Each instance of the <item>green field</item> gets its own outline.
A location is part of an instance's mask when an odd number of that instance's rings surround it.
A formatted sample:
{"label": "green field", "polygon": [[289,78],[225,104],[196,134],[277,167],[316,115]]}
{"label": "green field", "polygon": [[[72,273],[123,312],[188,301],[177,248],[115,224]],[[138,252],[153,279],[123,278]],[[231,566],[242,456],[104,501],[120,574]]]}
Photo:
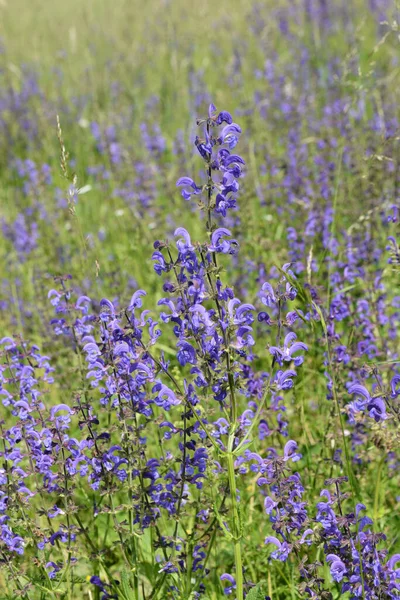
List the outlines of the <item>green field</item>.
{"label": "green field", "polygon": [[[234,0],[230,1],[138,0],[0,0],[0,341],[1,446],[0,455],[0,598],[56,599],[215,600],[225,597],[250,600],[400,598],[400,570],[396,570],[396,553],[400,553],[400,367],[400,238],[400,5],[394,0]],[[220,111],[228,111],[241,130],[239,143],[223,146],[241,157],[224,166],[224,155],[200,156],[194,143],[197,134],[205,145]],[[233,168],[241,189],[226,192],[238,202],[224,214],[212,203]],[[191,177],[203,192],[186,200],[176,183],[180,177]],[[223,226],[234,241],[229,250],[214,246],[215,231]],[[177,227],[188,230],[193,246],[176,249]],[[292,352],[283,339],[291,331],[307,348]],[[285,558],[264,540],[271,536],[290,547]],[[160,277],[155,270],[153,252],[160,249],[167,265]],[[288,440],[296,441],[299,461],[285,450]],[[207,119],[210,102],[216,106],[205,131],[197,118]],[[138,289],[146,292],[133,311],[132,296]],[[174,390],[171,407],[162,389]],[[225,144],[216,133],[214,151]],[[287,385],[278,378],[293,370]],[[66,420],[54,415],[59,404]]]}

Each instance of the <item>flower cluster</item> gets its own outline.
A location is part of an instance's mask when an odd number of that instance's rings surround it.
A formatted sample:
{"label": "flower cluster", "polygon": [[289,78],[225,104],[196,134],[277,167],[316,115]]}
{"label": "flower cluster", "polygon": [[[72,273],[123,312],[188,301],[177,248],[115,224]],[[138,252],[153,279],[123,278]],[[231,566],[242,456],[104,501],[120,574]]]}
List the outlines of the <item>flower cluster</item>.
{"label": "flower cluster", "polygon": [[374,532],[371,527],[374,523],[369,517],[361,514],[366,510],[366,506],[358,502],[353,513],[343,513],[342,504],[346,497],[339,489],[343,479],[327,480],[326,484],[335,485],[335,492],[331,493],[328,489],[322,490],[321,495],[325,499],[317,504],[317,514],[316,519],[321,528],[320,532],[326,558],[333,580],[341,584],[341,594],[349,592],[352,598],[366,597],[372,600],[384,597],[389,598],[398,598],[400,590],[400,572],[395,566],[400,559],[400,555],[394,555],[387,560],[387,550],[379,550],[380,543],[386,539],[384,534]]}

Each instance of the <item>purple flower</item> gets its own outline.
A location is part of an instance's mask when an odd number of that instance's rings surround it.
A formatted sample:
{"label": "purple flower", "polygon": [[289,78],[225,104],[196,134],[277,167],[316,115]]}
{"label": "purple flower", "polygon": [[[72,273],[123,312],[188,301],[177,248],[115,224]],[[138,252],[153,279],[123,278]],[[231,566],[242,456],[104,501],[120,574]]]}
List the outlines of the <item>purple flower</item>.
{"label": "purple flower", "polygon": [[202,139],[197,136],[196,135],[195,144],[197,149],[200,154],[205,161],[209,161],[211,157],[213,148],[213,145],[207,132],[205,132],[205,139]]}
{"label": "purple flower", "polygon": [[366,410],[369,412],[369,416],[377,422],[387,419],[385,403],[383,399],[379,396],[371,396],[367,389],[363,386],[356,383],[349,387],[349,393],[356,396],[356,400],[349,404],[350,415],[354,418],[354,415],[358,412],[362,412]]}
{"label": "purple flower", "polygon": [[228,144],[229,148],[232,149],[236,146],[239,140],[239,136],[241,133],[241,128],[235,123],[231,123],[223,127],[218,138],[218,144]]}
{"label": "purple flower", "polygon": [[278,369],[274,377],[273,382],[278,390],[287,390],[292,388],[294,384],[293,377],[296,377],[296,371],[292,370],[283,371]]}
{"label": "purple flower", "polygon": [[396,398],[400,395],[400,375],[395,375],[391,380],[390,386],[391,388],[391,398],[395,399]]}
{"label": "purple flower", "polygon": [[183,188],[181,194],[185,200],[189,200],[193,194],[196,195],[200,194],[202,192],[202,188],[197,186],[191,178],[187,177],[181,177],[176,183],[177,186]]}
{"label": "purple flower", "polygon": [[177,357],[179,362],[183,367],[187,364],[196,364],[197,359],[196,352],[192,345],[186,341],[182,340],[177,343],[178,350]]}
{"label": "purple flower", "polygon": [[219,253],[230,254],[236,254],[238,250],[238,245],[237,241],[233,239],[229,240],[222,239],[223,237],[232,235],[228,229],[222,228],[218,228],[212,233],[211,240],[211,246],[209,247],[210,251]]}
{"label": "purple flower", "polygon": [[176,243],[177,249],[184,254],[189,251],[195,250],[191,243],[191,239],[189,233],[182,227],[180,227],[175,230],[174,235],[176,237],[180,236],[181,238]]}
{"label": "purple flower", "polygon": [[233,120],[232,117],[229,112],[225,111],[221,111],[218,115],[215,120],[216,125],[220,125],[224,122],[226,122],[228,124],[232,124]]}
{"label": "purple flower", "polygon": [[277,560],[282,561],[286,561],[292,549],[290,545],[286,542],[280,542],[277,538],[272,536],[269,536],[265,538],[264,544],[272,544],[276,546],[278,550],[274,550],[271,554],[271,557]]}
{"label": "purple flower", "polygon": [[333,580],[339,583],[343,578],[347,571],[344,563],[334,554],[328,554],[326,557],[327,562],[330,563],[330,569]]}
{"label": "purple flower", "polygon": [[284,461],[291,460],[295,462],[301,459],[302,455],[296,452],[297,448],[297,444],[294,440],[290,440],[285,444],[284,451]]}
{"label": "purple flower", "polygon": [[290,332],[285,336],[283,348],[279,348],[275,346],[271,346],[269,350],[278,364],[282,366],[284,362],[289,362],[293,361],[296,367],[302,364],[304,360],[304,356],[299,356],[295,357],[292,355],[301,350],[308,351],[308,346],[301,342],[294,342],[298,338],[294,332]]}
{"label": "purple flower", "polygon": [[228,581],[230,585],[224,588],[224,594],[228,595],[232,593],[236,588],[236,583],[235,578],[231,575],[226,573],[220,576],[220,581]]}
{"label": "purple flower", "polygon": [[260,295],[262,301],[266,306],[271,307],[275,306],[277,304],[277,300],[273,288],[270,283],[266,282],[262,286],[261,290]]}

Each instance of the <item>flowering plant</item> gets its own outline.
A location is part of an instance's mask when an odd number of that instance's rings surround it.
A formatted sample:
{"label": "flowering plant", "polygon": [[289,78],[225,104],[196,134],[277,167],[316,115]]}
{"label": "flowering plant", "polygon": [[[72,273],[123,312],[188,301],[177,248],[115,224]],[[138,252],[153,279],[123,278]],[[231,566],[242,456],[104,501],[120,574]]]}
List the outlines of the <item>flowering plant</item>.
{"label": "flowering plant", "polygon": [[[377,549],[384,536],[373,531],[363,503],[354,504],[357,494],[343,424],[345,413],[351,426],[367,416],[377,423],[398,417],[399,375],[394,375],[386,388],[378,376],[377,387],[370,393],[354,371],[347,390],[355,399],[343,410],[337,397],[338,364],[349,360],[335,328],[339,306],[333,299],[327,315],[314,290],[305,288],[297,279],[290,262],[275,270],[269,281],[261,281],[255,303],[243,302],[225,279],[231,257],[238,258],[239,244],[225,222],[237,207],[240,184],[246,165],[242,157],[233,152],[240,140],[241,128],[227,111],[218,112],[212,103],[206,117],[196,120],[203,133],[194,142],[204,164],[203,182],[185,176],[176,181],[186,202],[195,199],[203,217],[204,239],[197,242],[186,228],[176,227],[172,240],[156,240],[152,257],[155,273],[165,279],[158,312],[145,309],[146,291],[137,289],[124,309],[105,297],[97,306],[88,295],[75,296],[67,278],[61,277],[48,295],[55,312],[50,325],[75,358],[76,394],[68,396],[68,381],[63,403],[50,402],[55,375],[50,358],[23,340],[6,337],[1,340],[0,391],[6,415],[1,423],[0,515],[2,558],[13,593],[32,599],[42,595],[72,599],[88,584],[97,598],[152,599],[160,598],[193,599],[207,595],[210,558],[220,537],[232,570],[218,574],[222,592],[242,600],[262,589],[251,579],[245,559],[247,508],[244,500],[248,483],[252,479],[260,490],[266,529],[264,552],[266,560],[297,565],[302,593],[315,598],[332,598],[329,581],[322,576],[320,558],[323,553],[334,584],[353,598],[397,598],[400,592],[399,554],[388,559],[386,550]],[[333,459],[348,475],[328,480],[316,508],[307,504],[301,474],[292,467],[303,460],[297,441],[289,438],[285,393],[294,391],[309,347],[303,340],[311,328],[323,327],[328,398],[334,399],[343,434],[341,450]],[[350,492],[344,493],[340,488],[350,482]],[[355,510],[343,511],[346,500]]]}

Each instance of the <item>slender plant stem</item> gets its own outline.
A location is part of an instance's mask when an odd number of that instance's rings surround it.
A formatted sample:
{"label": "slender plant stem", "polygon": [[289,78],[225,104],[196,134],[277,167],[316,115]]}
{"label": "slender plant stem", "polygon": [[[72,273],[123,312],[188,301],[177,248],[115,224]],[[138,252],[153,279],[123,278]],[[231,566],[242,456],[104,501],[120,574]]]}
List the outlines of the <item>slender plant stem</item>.
{"label": "slender plant stem", "polygon": [[[238,405],[235,393],[235,382],[231,364],[229,332],[221,327],[221,332],[225,351],[226,369],[231,403],[230,404],[230,431],[228,441],[228,447],[226,455],[227,459],[229,489],[231,500],[232,519],[233,523],[235,565],[237,600],[243,600],[243,566],[241,550],[241,528],[238,504],[237,499],[237,490],[234,465],[235,456],[233,449],[236,432],[238,416]],[[207,162],[207,169],[208,180],[207,185],[208,194],[207,203],[207,233],[211,237],[213,228],[212,217],[212,191],[214,186],[211,163]],[[219,301],[217,291],[213,284],[211,273],[207,269],[207,276],[216,305],[220,321],[223,319],[223,313]],[[213,256],[213,262],[215,269],[215,277],[219,280],[217,259],[214,251]],[[207,135],[210,135],[210,125],[207,121]]]}
{"label": "slender plant stem", "polygon": [[237,498],[235,473],[234,464],[234,455],[232,451],[228,451],[227,455],[228,473],[228,477],[232,507],[233,515],[234,550],[235,562],[235,572],[236,586],[237,600],[243,600],[243,569],[241,549],[241,532],[240,521]]}

